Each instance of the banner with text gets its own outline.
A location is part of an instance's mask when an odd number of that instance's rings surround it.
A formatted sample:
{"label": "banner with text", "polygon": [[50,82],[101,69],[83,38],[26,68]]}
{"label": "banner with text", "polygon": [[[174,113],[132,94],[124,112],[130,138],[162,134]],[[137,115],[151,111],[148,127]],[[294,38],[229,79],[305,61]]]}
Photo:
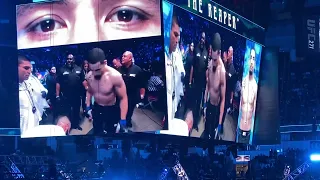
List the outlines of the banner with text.
{"label": "banner with text", "polygon": [[238,34],[264,45],[264,36],[265,30],[264,28],[245,18],[226,8],[210,0],[168,0],[169,2],[178,6],[195,14],[204,18],[209,21],[216,23],[218,25],[228,29]]}

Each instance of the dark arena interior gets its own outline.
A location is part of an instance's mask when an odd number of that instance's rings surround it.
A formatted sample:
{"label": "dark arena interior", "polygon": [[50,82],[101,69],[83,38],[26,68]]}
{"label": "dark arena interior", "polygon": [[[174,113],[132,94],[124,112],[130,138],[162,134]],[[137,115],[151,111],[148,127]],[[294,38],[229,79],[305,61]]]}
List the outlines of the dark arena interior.
{"label": "dark arena interior", "polygon": [[[0,0],[0,179],[73,180],[101,179],[114,180],[297,180],[320,180],[320,45],[320,0],[216,0],[205,1],[197,0],[88,0],[84,1],[60,0]],[[45,89],[38,92],[33,83],[37,83]],[[116,122],[98,122],[98,119],[112,119]],[[233,63],[233,73],[228,67],[229,60]]]}

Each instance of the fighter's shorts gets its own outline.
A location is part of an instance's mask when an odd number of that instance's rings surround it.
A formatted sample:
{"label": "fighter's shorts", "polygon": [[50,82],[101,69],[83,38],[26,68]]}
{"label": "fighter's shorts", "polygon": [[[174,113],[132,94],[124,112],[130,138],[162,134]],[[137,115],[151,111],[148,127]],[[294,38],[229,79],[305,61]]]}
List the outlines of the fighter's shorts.
{"label": "fighter's shorts", "polygon": [[211,121],[213,130],[218,127],[220,114],[220,106],[212,105],[209,101],[207,104],[206,116],[207,120]]}
{"label": "fighter's shorts", "polygon": [[250,133],[252,132],[248,131],[244,131],[240,129],[238,129],[238,143],[240,143],[249,144],[250,140]]}
{"label": "fighter's shorts", "polygon": [[94,134],[114,133],[116,133],[120,128],[119,122],[120,120],[120,108],[118,105],[108,106],[102,106],[96,103],[95,102],[92,110],[93,126],[94,130]]}

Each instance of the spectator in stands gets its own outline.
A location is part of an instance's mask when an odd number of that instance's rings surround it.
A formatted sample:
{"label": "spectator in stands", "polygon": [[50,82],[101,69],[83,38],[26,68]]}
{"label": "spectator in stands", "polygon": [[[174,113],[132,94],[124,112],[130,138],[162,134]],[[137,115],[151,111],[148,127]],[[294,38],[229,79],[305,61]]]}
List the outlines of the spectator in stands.
{"label": "spectator in stands", "polygon": [[[82,90],[83,91],[81,97],[81,101],[82,111],[84,112],[83,114],[85,113],[86,107],[86,94],[87,88],[88,86],[86,81],[82,83],[84,83],[84,87],[83,85]],[[84,76],[85,77],[86,77],[90,70],[89,68],[89,64],[87,60],[86,59],[83,63],[82,68],[82,72]]]}
{"label": "spectator in stands", "polygon": [[121,61],[119,58],[115,58],[117,59],[113,59],[112,64],[113,62],[113,67],[117,70],[119,71],[120,70],[122,66]]}
{"label": "spectator in stands", "polygon": [[158,71],[154,71],[154,74],[152,75],[148,81],[148,93],[153,94],[157,94],[160,90],[161,89],[164,87],[164,82],[162,80],[162,74]]}

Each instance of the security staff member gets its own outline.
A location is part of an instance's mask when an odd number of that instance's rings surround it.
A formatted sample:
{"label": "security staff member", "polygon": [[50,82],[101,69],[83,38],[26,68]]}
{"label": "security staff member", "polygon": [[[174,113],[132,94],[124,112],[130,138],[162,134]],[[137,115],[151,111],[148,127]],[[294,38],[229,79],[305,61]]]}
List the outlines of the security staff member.
{"label": "security staff member", "polygon": [[127,123],[127,127],[132,127],[132,116],[137,103],[139,103],[140,100],[144,99],[145,93],[145,85],[146,85],[145,81],[143,77],[143,72],[141,68],[133,63],[133,56],[132,52],[128,51],[127,51],[123,53],[122,60],[122,66],[120,70],[120,74],[121,73],[127,88],[128,104],[128,110],[126,119]]}
{"label": "security staff member", "polygon": [[226,59],[225,63],[226,75],[227,86],[226,87],[226,107],[230,107],[231,103],[232,104],[234,92],[236,81],[236,77],[234,76],[236,73],[233,63],[233,48],[231,45],[228,50]]}
{"label": "security staff member", "polygon": [[233,63],[233,48],[234,47],[230,46],[224,58],[224,64],[226,72],[226,85],[225,104],[225,108],[223,116],[223,123],[225,120],[227,111],[228,113],[232,108],[232,106],[234,93],[236,81],[236,75],[235,77],[236,72]]}
{"label": "security staff member", "polygon": [[82,130],[79,125],[80,121],[80,115],[79,117],[80,112],[81,100],[81,90],[85,85],[85,78],[81,68],[75,64],[74,56],[70,53],[67,57],[67,62],[60,70],[57,75],[56,84],[56,95],[57,101],[62,107],[59,114],[68,116],[71,121],[71,125],[73,129],[77,129]]}
{"label": "security staff member", "polygon": [[195,99],[194,100],[195,107],[193,109],[194,122],[193,125],[194,129],[198,130],[198,125],[200,120],[200,116],[201,102],[204,94],[206,83],[206,72],[208,64],[208,52],[205,45],[205,39],[206,37],[204,31],[201,35],[200,44],[196,47],[194,55],[195,55],[191,69],[190,76],[189,85],[191,86],[192,83],[193,94]]}

